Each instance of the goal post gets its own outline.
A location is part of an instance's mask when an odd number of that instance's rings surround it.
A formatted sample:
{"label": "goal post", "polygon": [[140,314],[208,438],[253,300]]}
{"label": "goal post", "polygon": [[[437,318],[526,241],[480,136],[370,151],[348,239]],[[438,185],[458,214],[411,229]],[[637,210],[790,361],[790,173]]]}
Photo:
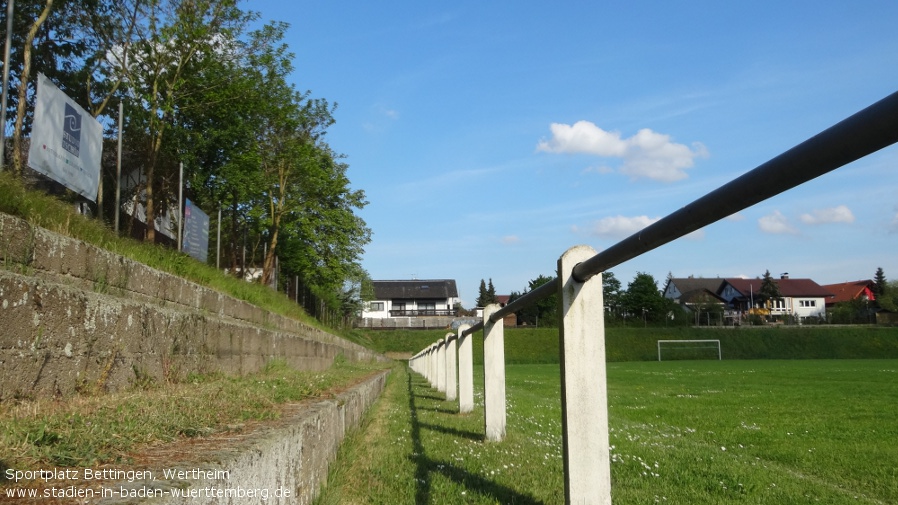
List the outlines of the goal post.
{"label": "goal post", "polygon": [[719,339],[692,339],[688,340],[657,340],[658,361],[662,361],[662,350],[674,351],[675,350],[679,351],[680,359],[700,359],[703,357],[716,355],[718,360],[722,360],[722,355],[720,341]]}

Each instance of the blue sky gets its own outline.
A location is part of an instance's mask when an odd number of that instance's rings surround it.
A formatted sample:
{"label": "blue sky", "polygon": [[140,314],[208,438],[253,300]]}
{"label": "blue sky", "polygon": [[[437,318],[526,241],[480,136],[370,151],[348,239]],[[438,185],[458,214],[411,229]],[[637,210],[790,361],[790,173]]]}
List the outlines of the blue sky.
{"label": "blue sky", "polygon": [[[491,279],[500,295],[522,290],[539,274],[554,276],[557,258],[569,247],[583,243],[602,250],[898,89],[898,1],[607,2],[355,2],[251,0],[242,6],[260,12],[263,19],[290,22],[287,41],[295,55],[295,87],[339,104],[327,142],[346,157],[353,188],[364,190],[370,203],[360,214],[374,232],[362,263],[373,279],[456,278],[464,307],[473,307],[480,279]],[[625,287],[639,271],[652,274],[663,288],[665,276],[760,276],[767,270],[825,284],[870,278],[880,266],[890,280],[898,278],[898,147],[893,146],[611,269]]]}

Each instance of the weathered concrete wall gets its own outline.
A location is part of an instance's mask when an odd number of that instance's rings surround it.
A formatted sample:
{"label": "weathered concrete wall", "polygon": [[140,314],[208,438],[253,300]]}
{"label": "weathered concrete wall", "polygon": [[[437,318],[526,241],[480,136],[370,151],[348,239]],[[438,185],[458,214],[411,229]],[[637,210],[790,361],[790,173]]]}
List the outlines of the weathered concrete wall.
{"label": "weathered concrete wall", "polygon": [[0,399],[50,394],[66,395],[78,390],[99,391],[120,389],[141,380],[175,380],[191,372],[219,372],[242,374],[256,371],[273,358],[281,359],[300,369],[318,370],[327,368],[338,354],[352,360],[386,359],[372,351],[291,318],[269,313],[248,303],[79,241],[33,226],[20,219],[0,214],[0,257],[6,269],[0,271],[0,384]]}
{"label": "weathered concrete wall", "polygon": [[[347,433],[358,426],[366,410],[383,391],[389,371],[384,371],[332,399],[305,405],[288,414],[275,426],[267,427],[221,449],[192,454],[190,461],[166,462],[166,468],[224,470],[228,473],[205,479],[164,479],[162,468],[149,468],[156,480],[117,483],[108,487],[115,489],[123,487],[158,497],[144,500],[124,500],[119,497],[109,498],[100,502],[107,505],[117,505],[125,503],[146,503],[161,505],[190,503],[199,505],[214,504],[307,504],[313,501],[326,479],[329,466],[335,459],[338,447]],[[198,493],[187,501],[183,494]],[[218,498],[208,494],[222,494]]]}

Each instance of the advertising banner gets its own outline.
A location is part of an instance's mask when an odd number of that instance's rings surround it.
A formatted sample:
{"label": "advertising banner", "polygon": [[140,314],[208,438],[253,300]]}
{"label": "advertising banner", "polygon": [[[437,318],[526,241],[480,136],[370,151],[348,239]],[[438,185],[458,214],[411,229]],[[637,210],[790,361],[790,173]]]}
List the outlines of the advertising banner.
{"label": "advertising banner", "polygon": [[209,216],[202,211],[192,202],[188,199],[186,199],[184,210],[184,232],[182,240],[182,251],[188,254],[198,260],[205,263],[208,256],[209,232]]}
{"label": "advertising banner", "polygon": [[53,179],[93,202],[97,200],[102,150],[102,127],[100,123],[60,90],[47,78],[42,74],[38,74],[38,84],[31,141],[28,156],[28,164],[32,169]]}

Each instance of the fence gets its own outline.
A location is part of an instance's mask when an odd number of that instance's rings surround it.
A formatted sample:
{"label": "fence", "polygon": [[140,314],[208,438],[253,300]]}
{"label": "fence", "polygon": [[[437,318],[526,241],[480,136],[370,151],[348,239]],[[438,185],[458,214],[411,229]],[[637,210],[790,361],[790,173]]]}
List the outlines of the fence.
{"label": "fence", "polygon": [[454,401],[457,388],[460,414],[473,410],[473,363],[470,338],[483,329],[485,436],[488,441],[501,441],[506,434],[503,318],[555,293],[559,295],[559,323],[564,476],[566,503],[611,503],[610,463],[604,340],[604,320],[601,273],[628,260],[879,150],[898,141],[898,93],[894,93],[693,202],[599,253],[586,246],[576,246],[565,252],[558,261],[558,277],[501,308],[493,304],[485,308],[482,321],[472,326],[464,325],[410,358],[410,368],[425,376],[436,389],[446,393],[446,401]]}

